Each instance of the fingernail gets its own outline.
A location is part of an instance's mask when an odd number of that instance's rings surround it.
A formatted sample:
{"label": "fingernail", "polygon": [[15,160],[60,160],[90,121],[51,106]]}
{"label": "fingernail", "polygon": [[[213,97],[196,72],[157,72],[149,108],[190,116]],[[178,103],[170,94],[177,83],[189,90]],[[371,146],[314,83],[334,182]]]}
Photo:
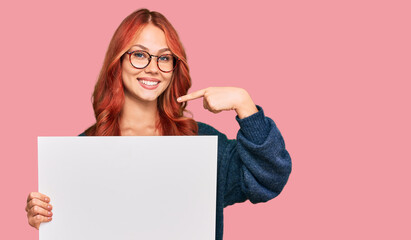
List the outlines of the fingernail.
{"label": "fingernail", "polygon": [[48,205],[47,208],[50,209],[51,209],[51,205]]}
{"label": "fingernail", "polygon": [[48,215],[51,215],[51,212],[48,212]]}
{"label": "fingernail", "polygon": [[48,220],[51,220],[53,218],[49,217],[48,216]]}
{"label": "fingernail", "polygon": [[46,197],[45,200],[46,201],[50,200]]}
{"label": "fingernail", "polygon": [[176,99],[178,100],[176,101],[181,101],[181,97],[180,97]]}

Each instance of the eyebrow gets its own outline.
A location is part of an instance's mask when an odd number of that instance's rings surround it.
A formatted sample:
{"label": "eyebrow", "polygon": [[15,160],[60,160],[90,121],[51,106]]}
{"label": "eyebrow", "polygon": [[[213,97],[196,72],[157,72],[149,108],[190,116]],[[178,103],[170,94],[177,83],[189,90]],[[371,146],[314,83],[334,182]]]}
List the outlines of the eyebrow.
{"label": "eyebrow", "polygon": [[[142,45],[138,44],[131,46],[133,47],[135,46],[147,51],[148,51],[150,50],[146,47]],[[170,52],[172,51],[168,48],[163,48],[157,51],[159,52],[156,53],[161,53],[166,51],[170,51]]]}

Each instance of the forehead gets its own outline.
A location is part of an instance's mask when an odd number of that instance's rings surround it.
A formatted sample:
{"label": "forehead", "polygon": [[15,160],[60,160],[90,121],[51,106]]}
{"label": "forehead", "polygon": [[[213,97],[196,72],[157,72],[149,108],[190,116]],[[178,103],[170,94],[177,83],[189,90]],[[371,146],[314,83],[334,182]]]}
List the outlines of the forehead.
{"label": "forehead", "polygon": [[160,50],[158,49],[168,48],[165,35],[163,31],[162,30],[151,23],[147,24],[136,37],[132,45],[136,45],[137,44],[142,45],[146,47],[150,50],[155,51]]}

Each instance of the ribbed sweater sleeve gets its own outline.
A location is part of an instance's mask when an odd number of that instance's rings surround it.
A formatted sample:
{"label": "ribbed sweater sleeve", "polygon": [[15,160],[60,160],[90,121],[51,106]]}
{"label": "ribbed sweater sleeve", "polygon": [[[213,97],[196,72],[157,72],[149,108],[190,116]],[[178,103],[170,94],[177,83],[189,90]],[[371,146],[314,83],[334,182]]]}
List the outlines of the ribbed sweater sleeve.
{"label": "ribbed sweater sleeve", "polygon": [[282,190],[286,183],[291,172],[291,159],[289,154],[285,148],[285,144],[280,132],[276,126],[273,120],[265,116],[262,108],[258,106],[258,112],[246,118],[242,119],[235,117],[240,126],[236,140],[228,140],[225,135],[207,125],[207,132],[211,134],[213,133],[219,136],[218,140],[219,154],[218,158],[219,176],[218,182],[220,190],[224,189],[224,206],[249,200],[253,203],[265,202],[277,196]]}

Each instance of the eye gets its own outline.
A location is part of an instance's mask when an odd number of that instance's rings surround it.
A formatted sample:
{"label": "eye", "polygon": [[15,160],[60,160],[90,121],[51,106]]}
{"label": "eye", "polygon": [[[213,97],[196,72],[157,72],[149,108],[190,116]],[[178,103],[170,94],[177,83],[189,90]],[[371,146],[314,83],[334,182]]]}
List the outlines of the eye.
{"label": "eye", "polygon": [[159,57],[159,60],[165,62],[166,62],[170,61],[172,57],[170,56],[172,55],[163,55]]}
{"label": "eye", "polygon": [[134,52],[133,55],[133,57],[140,58],[146,58],[146,54],[145,54],[142,52]]}

